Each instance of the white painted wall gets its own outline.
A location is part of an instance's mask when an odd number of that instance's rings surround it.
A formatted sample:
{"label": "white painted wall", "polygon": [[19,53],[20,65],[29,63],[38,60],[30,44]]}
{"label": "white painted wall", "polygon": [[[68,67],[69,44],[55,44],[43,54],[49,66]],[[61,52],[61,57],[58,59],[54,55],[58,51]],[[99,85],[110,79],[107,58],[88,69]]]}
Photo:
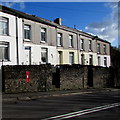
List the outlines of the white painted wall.
{"label": "white painted wall", "polygon": [[39,65],[41,62],[41,58],[40,60],[41,56],[41,53],[40,55],[41,51],[41,47],[38,45],[34,45],[36,46],[32,46],[31,51],[31,61],[32,63],[31,64],[35,65]]}
{"label": "white painted wall", "polygon": [[[27,47],[31,47],[31,64],[34,65],[38,65],[42,63],[41,60],[41,48],[44,47],[42,48],[47,48],[48,50],[48,63],[51,63],[52,65],[56,65],[57,61],[57,55],[56,57],[57,53],[56,47],[52,46],[38,45],[30,43],[25,43],[24,46],[24,48]],[[25,50],[24,50],[23,54],[24,58],[23,56],[23,61],[25,61]],[[25,62],[24,63],[25,65]]]}
{"label": "white painted wall", "polygon": [[[56,46],[40,45],[27,42],[23,42],[24,37],[23,34],[23,27],[22,20],[21,18],[17,18],[18,22],[18,44],[19,60],[19,65],[25,64],[25,46],[30,47],[31,47],[31,64],[35,65],[39,65],[41,62],[41,47],[47,48],[48,50],[48,63],[51,63],[52,65],[56,65],[58,60],[57,51]],[[6,36],[0,35],[0,41],[10,42],[9,43],[9,51],[10,61],[4,62],[3,61],[3,65],[17,65],[17,56],[16,39],[16,17],[12,15],[6,13],[0,12],[0,17],[5,17],[9,19],[9,36]],[[93,65],[96,66],[98,65],[98,57],[97,53],[88,52],[80,51],[79,56],[80,64],[81,62],[81,54],[83,53],[85,56],[85,65],[89,65],[89,55],[93,55]],[[110,56],[108,55],[99,55],[101,58],[101,66],[105,67],[104,66],[104,57],[107,57],[107,67],[111,66],[110,65]]]}
{"label": "white painted wall", "polygon": [[98,63],[97,57],[97,53],[87,52],[82,51],[79,53],[79,57],[80,63],[81,65],[81,54],[84,54],[85,61],[85,65],[89,65],[89,55],[93,55],[93,64],[95,67]]}
{"label": "white painted wall", "polygon": [[97,55],[100,57],[101,61],[101,65],[99,66],[106,67],[104,64],[104,57],[108,58],[107,59],[107,66],[108,68],[111,64],[110,56],[108,55]]}
{"label": "white painted wall", "polygon": [[18,19],[17,17],[18,23],[18,50],[19,54],[18,52],[19,58],[19,65],[22,65],[24,62],[24,57],[23,52],[24,54],[24,50],[23,37],[24,39],[23,33],[23,29],[22,18],[20,18]]}
{"label": "white painted wall", "polygon": [[9,51],[10,61],[7,61],[3,62],[3,65],[13,65],[17,64],[17,63],[16,59],[17,61],[16,56],[17,58],[16,53],[16,27],[15,16],[11,15],[1,12],[0,13],[0,17],[5,17],[9,19],[9,36],[4,36],[6,35],[2,36],[4,35],[0,35],[0,41],[10,42],[9,43]]}

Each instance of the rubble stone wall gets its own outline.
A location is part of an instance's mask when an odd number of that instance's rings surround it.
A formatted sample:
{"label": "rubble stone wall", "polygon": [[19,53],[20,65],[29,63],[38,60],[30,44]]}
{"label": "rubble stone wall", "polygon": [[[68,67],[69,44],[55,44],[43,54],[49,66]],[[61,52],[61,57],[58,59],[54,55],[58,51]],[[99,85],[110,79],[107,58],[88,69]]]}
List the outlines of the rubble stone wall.
{"label": "rubble stone wall", "polygon": [[87,86],[87,67],[85,67],[78,65],[71,65],[73,66],[67,65],[62,65],[64,66],[60,66],[60,88],[61,90],[72,89],[77,89],[86,88]]}
{"label": "rubble stone wall", "polygon": [[[19,65],[20,66],[15,65],[17,66],[3,66],[3,83],[4,91],[7,93],[11,93],[24,92],[47,91],[52,89],[52,68],[51,70],[52,66],[50,65],[32,65],[26,66],[28,65],[21,65],[23,66]],[[29,82],[26,82],[26,72],[27,72],[31,73],[29,75]]]}
{"label": "rubble stone wall", "polygon": [[93,67],[93,84],[94,88],[102,88],[113,87],[114,85],[114,78],[112,74],[112,72],[110,68],[98,67]]}
{"label": "rubble stone wall", "polygon": [[[101,67],[93,66],[86,66],[77,64],[71,65],[66,65],[54,66],[47,64],[45,65],[23,65],[7,66],[3,66],[2,69],[2,76],[3,92],[9,93],[28,92],[48,91],[55,90],[70,90],[88,88],[103,88],[119,86],[118,77],[116,78],[115,70],[110,68]],[[29,75],[30,81],[28,82],[26,82],[26,72],[28,72],[31,74]]]}

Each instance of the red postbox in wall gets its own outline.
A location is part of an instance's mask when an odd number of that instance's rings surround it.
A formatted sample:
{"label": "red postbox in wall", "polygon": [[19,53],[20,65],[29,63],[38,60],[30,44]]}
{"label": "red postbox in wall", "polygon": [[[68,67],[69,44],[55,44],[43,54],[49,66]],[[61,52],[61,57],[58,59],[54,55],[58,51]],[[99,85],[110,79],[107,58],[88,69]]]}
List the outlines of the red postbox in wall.
{"label": "red postbox in wall", "polygon": [[26,71],[26,82],[30,82],[30,72]]}

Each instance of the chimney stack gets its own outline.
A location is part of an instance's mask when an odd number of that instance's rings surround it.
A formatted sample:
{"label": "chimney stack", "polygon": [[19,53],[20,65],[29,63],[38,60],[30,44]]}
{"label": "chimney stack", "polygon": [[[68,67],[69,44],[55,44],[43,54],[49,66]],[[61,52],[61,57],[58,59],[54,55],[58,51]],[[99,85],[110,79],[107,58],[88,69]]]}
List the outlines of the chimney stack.
{"label": "chimney stack", "polygon": [[60,25],[62,25],[62,19],[61,18],[57,18],[53,21],[56,23]]}

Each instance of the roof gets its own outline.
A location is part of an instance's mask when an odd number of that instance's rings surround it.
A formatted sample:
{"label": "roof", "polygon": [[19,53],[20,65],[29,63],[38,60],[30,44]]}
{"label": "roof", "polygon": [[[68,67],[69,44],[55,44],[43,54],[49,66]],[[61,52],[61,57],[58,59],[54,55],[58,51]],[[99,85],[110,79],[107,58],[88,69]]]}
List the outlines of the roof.
{"label": "roof", "polygon": [[111,43],[98,37],[99,36],[95,36],[96,38],[95,39],[99,41],[105,42],[111,44]]}
{"label": "roof", "polygon": [[0,11],[13,15],[19,17],[19,18],[23,18],[34,21],[45,24],[58,28],[72,32],[77,33],[84,36],[88,37],[92,39],[97,38],[97,40],[103,41],[109,43],[108,41],[104,40],[93,35],[79,30],[72,28],[62,25],[60,25],[56,23],[45,19],[40,17],[36,17],[38,16],[28,14],[14,9],[6,7],[7,6],[0,5]]}
{"label": "roof", "polygon": [[42,23],[51,25],[55,27],[58,26],[56,24],[50,21],[36,16],[25,13],[22,12],[17,10],[13,9],[0,5],[0,11],[10,14],[14,15],[18,17],[27,19],[31,20]]}

